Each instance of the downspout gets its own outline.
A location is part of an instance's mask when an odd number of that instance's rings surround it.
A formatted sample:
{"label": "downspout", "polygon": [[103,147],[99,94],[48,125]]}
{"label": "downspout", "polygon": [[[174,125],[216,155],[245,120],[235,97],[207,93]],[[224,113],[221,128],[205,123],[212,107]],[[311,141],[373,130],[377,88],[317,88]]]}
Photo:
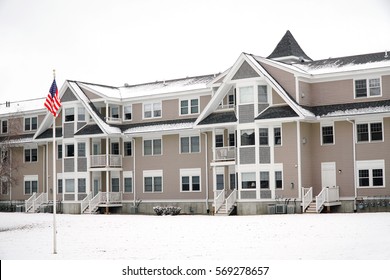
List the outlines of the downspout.
{"label": "downspout", "polygon": [[133,155],[133,172],[132,176],[133,184],[133,206],[136,207],[136,186],[135,181],[136,159],[135,141],[135,138],[132,139],[133,145],[132,149]]}
{"label": "downspout", "polygon": [[207,213],[209,213],[209,206],[208,202],[209,198],[209,184],[208,167],[208,142],[207,133],[203,132],[205,133],[201,133],[205,136],[205,181],[206,193],[206,197],[205,201],[206,205]]}
{"label": "downspout", "polygon": [[43,145],[44,151],[44,155],[43,159],[44,157],[43,163],[44,167],[43,168],[44,172],[43,177],[43,192],[48,194],[48,189],[46,183],[46,175],[47,175],[46,171],[47,161],[46,162],[47,158],[46,159],[47,152],[46,147],[47,146]]}
{"label": "downspout", "polygon": [[353,168],[354,176],[353,174],[354,180],[354,211],[358,210],[356,208],[357,191],[357,187],[356,168],[356,139],[355,126],[355,122],[350,120],[349,118],[345,119],[350,123],[352,124],[353,140]]}
{"label": "downspout", "polygon": [[297,124],[297,160],[298,182],[298,188],[299,196],[301,200],[303,199],[302,186],[302,177],[301,170],[302,172],[301,161],[301,133],[300,122],[298,119]]}

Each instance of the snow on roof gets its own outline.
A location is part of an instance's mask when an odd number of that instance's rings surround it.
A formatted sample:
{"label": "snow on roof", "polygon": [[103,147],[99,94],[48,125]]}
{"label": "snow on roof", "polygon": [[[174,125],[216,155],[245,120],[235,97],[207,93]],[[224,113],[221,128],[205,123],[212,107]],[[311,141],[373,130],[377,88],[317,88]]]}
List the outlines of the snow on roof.
{"label": "snow on roof", "polygon": [[91,102],[78,85],[77,82],[72,82],[68,81],[68,82],[77,95],[84,104],[87,109],[95,121],[102,129],[105,133],[110,134],[119,134],[122,132],[119,128],[111,126],[104,122],[92,109],[89,104]]}
{"label": "snow on roof", "polygon": [[20,101],[12,101],[9,103],[9,107],[7,107],[7,103],[0,103],[0,115],[4,115],[21,113],[28,114],[29,111],[35,111],[39,110],[44,111],[45,109],[44,104],[45,98],[35,98],[37,99],[32,99]]}
{"label": "snow on roof", "polygon": [[153,132],[170,131],[186,129],[190,129],[193,128],[194,122],[184,122],[180,123],[175,123],[159,124],[147,126],[138,126],[127,129],[123,132],[126,134],[131,134],[142,133]]}
{"label": "snow on roof", "polygon": [[95,92],[100,93],[108,97],[119,98],[121,98],[121,93],[119,88],[110,86],[95,84],[88,83],[82,82],[76,82],[80,85],[88,88]]}
{"label": "snow on roof", "polygon": [[327,113],[326,115],[322,115],[321,117],[329,117],[348,116],[359,115],[366,114],[385,113],[390,113],[390,106],[379,106],[377,107],[358,108],[343,110],[339,110]]}

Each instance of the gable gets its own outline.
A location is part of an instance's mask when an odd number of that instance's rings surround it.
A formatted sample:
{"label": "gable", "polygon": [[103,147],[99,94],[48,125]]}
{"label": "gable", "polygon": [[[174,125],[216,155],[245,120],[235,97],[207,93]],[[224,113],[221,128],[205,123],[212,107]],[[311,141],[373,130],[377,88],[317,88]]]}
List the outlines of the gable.
{"label": "gable", "polygon": [[243,61],[242,65],[240,67],[234,75],[232,79],[233,80],[244,79],[249,78],[260,77],[258,73],[249,65],[247,61]]}
{"label": "gable", "polygon": [[61,98],[61,102],[77,101],[78,99],[76,97],[69,88],[65,91],[65,92]]}

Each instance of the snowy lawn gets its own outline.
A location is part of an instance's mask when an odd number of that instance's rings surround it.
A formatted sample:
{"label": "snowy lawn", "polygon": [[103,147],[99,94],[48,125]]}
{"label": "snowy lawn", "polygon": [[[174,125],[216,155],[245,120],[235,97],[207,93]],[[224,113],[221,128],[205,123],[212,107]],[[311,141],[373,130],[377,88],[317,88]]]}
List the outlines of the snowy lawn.
{"label": "snowy lawn", "polygon": [[43,259],[57,259],[70,260],[74,259],[169,260],[223,259],[232,260],[258,259],[279,260],[315,260],[319,259],[336,260],[379,259],[386,260],[390,259],[390,213],[337,214],[236,216],[227,217],[215,216],[155,216],[133,215],[57,215],[57,255],[52,254],[53,218],[51,214],[0,213],[0,259],[18,260]]}

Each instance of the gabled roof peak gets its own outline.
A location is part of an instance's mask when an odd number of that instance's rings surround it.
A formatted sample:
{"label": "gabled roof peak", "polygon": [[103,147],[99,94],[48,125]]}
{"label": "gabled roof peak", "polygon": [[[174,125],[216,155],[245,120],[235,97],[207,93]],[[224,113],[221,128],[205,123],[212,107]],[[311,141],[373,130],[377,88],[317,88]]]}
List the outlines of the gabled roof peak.
{"label": "gabled roof peak", "polygon": [[306,55],[293,36],[289,30],[288,30],[279,42],[274,50],[267,58],[289,63],[301,61],[312,61],[312,59]]}

